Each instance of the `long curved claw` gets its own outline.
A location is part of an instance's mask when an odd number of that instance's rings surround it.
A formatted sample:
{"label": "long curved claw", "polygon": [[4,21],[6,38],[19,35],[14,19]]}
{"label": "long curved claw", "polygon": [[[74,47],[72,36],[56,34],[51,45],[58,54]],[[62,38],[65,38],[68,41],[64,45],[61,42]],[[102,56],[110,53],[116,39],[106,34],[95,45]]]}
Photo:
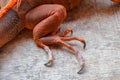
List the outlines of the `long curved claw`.
{"label": "long curved claw", "polygon": [[83,39],[79,40],[84,44],[83,48],[85,49],[86,47],[86,41]]}
{"label": "long curved claw", "polygon": [[79,71],[76,73],[80,74],[84,72],[83,71],[84,68],[85,67],[81,66]]}
{"label": "long curved claw", "polygon": [[48,53],[48,58],[49,56],[48,62],[44,64],[46,67],[51,67],[53,64],[53,56],[51,51],[48,46],[44,45],[44,48],[47,53]]}
{"label": "long curved claw", "polygon": [[85,65],[85,61],[82,55],[78,53],[80,52],[76,50],[75,51],[75,55],[78,59],[81,66],[79,71],[76,73],[80,74],[84,72],[83,71]]}
{"label": "long curved claw", "polygon": [[83,47],[85,50],[86,46],[86,42],[85,41],[81,43],[85,44],[84,45]]}
{"label": "long curved claw", "polygon": [[47,66],[45,67],[51,67],[53,65],[53,61],[49,61],[43,65]]}

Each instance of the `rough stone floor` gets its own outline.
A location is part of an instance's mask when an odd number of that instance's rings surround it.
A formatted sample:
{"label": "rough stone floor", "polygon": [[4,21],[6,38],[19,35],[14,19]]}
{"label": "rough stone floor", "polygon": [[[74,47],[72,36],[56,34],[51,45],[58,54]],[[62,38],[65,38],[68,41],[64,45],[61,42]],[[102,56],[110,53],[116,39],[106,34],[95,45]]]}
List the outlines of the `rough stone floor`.
{"label": "rough stone floor", "polygon": [[51,49],[54,55],[54,66],[50,68],[46,67],[43,65],[47,60],[47,56],[46,52],[42,49],[36,46],[32,38],[32,32],[27,30],[23,30],[16,38],[6,45],[1,49],[0,50],[0,80],[120,80],[120,4],[111,2],[110,0],[85,0],[79,7],[68,13],[68,17],[67,18],[61,26],[61,32],[65,30],[68,27],[72,28],[75,36],[81,37],[85,39],[86,39],[87,45],[86,49],[85,50],[82,48],[82,44],[76,41],[72,41],[68,43],[72,44],[75,48],[79,49],[80,53],[85,57],[86,63],[85,69],[83,74],[80,75],[76,73],[78,72],[80,66],[76,58],[75,57],[67,48],[63,47],[52,47]]}

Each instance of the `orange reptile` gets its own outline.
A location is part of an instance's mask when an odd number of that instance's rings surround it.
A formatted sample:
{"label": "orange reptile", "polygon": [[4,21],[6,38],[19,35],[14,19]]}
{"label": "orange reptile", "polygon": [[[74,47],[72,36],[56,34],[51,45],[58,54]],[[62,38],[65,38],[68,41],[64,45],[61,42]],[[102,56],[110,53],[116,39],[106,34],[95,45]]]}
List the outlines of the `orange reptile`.
{"label": "orange reptile", "polygon": [[[54,44],[56,44],[64,46],[71,50],[75,55],[78,59],[81,66],[79,72],[77,73],[80,73],[83,68],[85,64],[84,59],[79,53],[79,51],[74,48],[70,45],[64,42],[64,41],[77,40],[83,43],[85,49],[86,44],[84,39],[76,37],[77,36],[65,36],[69,33],[73,31],[72,30],[68,28],[62,33],[61,34],[57,34],[58,30],[59,32],[60,25],[66,17],[67,15],[66,9],[69,10],[73,8],[74,8],[75,5],[78,5],[81,0],[76,0],[76,2],[73,1],[75,0],[46,0],[48,1],[44,0],[11,0],[6,6],[2,8],[0,12],[1,26],[6,25],[8,24],[4,24],[5,20],[3,19],[7,16],[4,14],[7,14],[8,16],[7,19],[11,13],[15,15],[13,19],[14,20],[12,23],[14,23],[13,24],[9,23],[9,24],[13,25],[15,22],[17,20],[21,22],[25,28],[32,30],[33,30],[33,38],[36,44],[40,47],[44,49],[48,54],[48,62],[44,65],[48,67],[49,67],[53,65],[53,56],[51,51],[48,46]],[[9,38],[5,38],[2,42],[1,40],[1,44],[8,39]],[[17,12],[18,16],[16,15],[14,11],[15,11]],[[4,21],[3,23],[2,25],[2,21]],[[16,18],[16,20],[15,20],[14,19]],[[71,4],[72,3],[74,4]],[[14,10],[11,10],[12,9]]]}
{"label": "orange reptile", "polygon": [[116,2],[120,2],[120,0],[112,0],[110,1]]}
{"label": "orange reptile", "polygon": [[[83,0],[75,0],[77,1],[71,0],[11,0],[7,5],[0,10],[0,27],[2,26],[6,26],[7,24],[5,23],[8,23],[12,26],[16,24],[23,24],[21,25],[28,29],[33,30],[33,38],[35,42],[38,46],[42,48],[48,53],[48,58],[49,56],[48,62],[44,65],[48,67],[53,65],[53,56],[51,51],[48,46],[52,44],[56,44],[64,46],[71,50],[75,55],[78,59],[81,66],[79,72],[77,73],[81,73],[82,69],[83,70],[85,63],[85,61],[81,54],[79,54],[79,51],[74,48],[70,45],[64,42],[64,41],[77,40],[83,43],[85,49],[86,44],[84,39],[76,37],[77,36],[65,36],[69,33],[73,31],[72,30],[68,28],[61,34],[57,34],[58,30],[59,32],[60,27],[59,27],[60,25],[66,17],[67,15],[66,9],[69,10],[73,8],[78,5]],[[4,38],[2,39],[4,40],[0,40],[0,45],[4,45],[7,41],[11,40],[14,36],[8,36]],[[12,15],[13,19],[8,22],[4,23],[6,19],[10,18],[12,17],[9,17],[10,14],[15,14],[13,15]],[[10,25],[8,25],[8,29],[5,29],[6,31],[10,29],[9,27]],[[115,1],[120,2],[120,0],[112,0]],[[19,29],[18,27],[18,31],[19,33]],[[7,17],[6,14],[8,15]],[[13,31],[15,30],[14,28]],[[17,29],[16,32],[17,34]],[[0,37],[2,38],[1,35]],[[21,22],[19,23],[17,22]]]}

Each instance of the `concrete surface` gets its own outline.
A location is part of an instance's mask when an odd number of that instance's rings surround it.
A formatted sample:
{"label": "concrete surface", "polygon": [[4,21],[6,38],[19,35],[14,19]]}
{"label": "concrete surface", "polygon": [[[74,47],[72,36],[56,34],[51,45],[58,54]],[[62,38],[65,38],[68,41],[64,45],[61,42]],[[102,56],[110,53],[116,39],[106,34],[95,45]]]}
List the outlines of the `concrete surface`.
{"label": "concrete surface", "polygon": [[77,8],[76,9],[69,13],[67,18],[61,26],[62,28],[62,32],[65,28],[69,27],[73,29],[75,35],[86,39],[87,43],[87,47],[84,51],[82,48],[82,44],[76,41],[72,41],[68,43],[73,44],[75,48],[79,49],[81,53],[84,57],[86,60],[86,65],[85,70],[83,74],[79,75],[76,73],[79,69],[79,65],[74,55],[68,51],[69,50],[63,47],[55,47],[51,49],[54,55],[55,60],[54,61],[54,66],[50,68],[46,67],[43,65],[47,60],[47,55],[44,50],[36,46],[32,38],[32,32],[27,30],[23,30],[16,38],[6,45],[1,49],[0,50],[0,80],[120,80],[120,14],[120,4],[114,3],[113,3],[109,0],[85,0],[82,4],[82,5]]}

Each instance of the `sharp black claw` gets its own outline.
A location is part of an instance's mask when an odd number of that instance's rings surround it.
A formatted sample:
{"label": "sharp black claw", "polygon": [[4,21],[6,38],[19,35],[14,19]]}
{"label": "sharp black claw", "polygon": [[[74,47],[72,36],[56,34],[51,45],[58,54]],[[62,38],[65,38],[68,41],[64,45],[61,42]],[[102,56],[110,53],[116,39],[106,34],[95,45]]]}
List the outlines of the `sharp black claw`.
{"label": "sharp black claw", "polygon": [[54,64],[53,63],[52,61],[49,61],[43,65],[47,66],[45,67],[50,67]]}
{"label": "sharp black claw", "polygon": [[83,47],[85,50],[86,46],[86,42],[83,42],[84,46]]}
{"label": "sharp black claw", "polygon": [[81,66],[79,71],[77,73],[79,74],[83,73],[83,68],[85,67]]}

